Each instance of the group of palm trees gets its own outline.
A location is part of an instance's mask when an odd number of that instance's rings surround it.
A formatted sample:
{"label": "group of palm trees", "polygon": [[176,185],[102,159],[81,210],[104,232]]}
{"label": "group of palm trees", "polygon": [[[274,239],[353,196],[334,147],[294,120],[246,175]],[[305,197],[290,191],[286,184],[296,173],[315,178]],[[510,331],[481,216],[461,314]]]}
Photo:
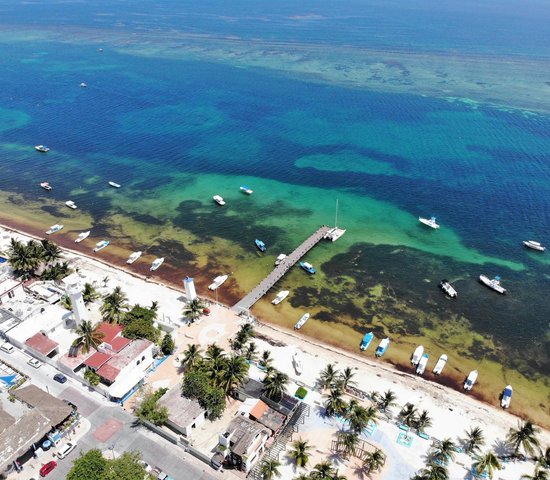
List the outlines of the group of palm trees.
{"label": "group of palm trees", "polygon": [[9,262],[16,274],[25,278],[30,278],[39,275],[41,279],[58,281],[73,272],[72,271],[67,261],[61,262],[62,256],[62,251],[56,244],[47,239],[39,241],[34,240],[30,240],[26,243],[20,241],[12,237],[7,252]]}
{"label": "group of palm trees", "polygon": [[[316,464],[312,470],[308,473],[302,473],[295,477],[294,480],[348,480],[345,476],[339,474],[337,470],[331,462],[327,460]],[[260,473],[263,480],[274,480],[281,476],[280,467],[282,463],[277,460],[265,459],[260,466]],[[309,460],[309,449],[311,448],[307,442],[298,441],[293,444],[294,450],[289,452],[289,456],[295,459],[297,466],[298,461],[294,455],[296,455],[301,459],[305,459],[306,465]],[[300,449],[300,443],[302,448],[305,444],[306,452],[303,449],[297,450],[297,445]]]}

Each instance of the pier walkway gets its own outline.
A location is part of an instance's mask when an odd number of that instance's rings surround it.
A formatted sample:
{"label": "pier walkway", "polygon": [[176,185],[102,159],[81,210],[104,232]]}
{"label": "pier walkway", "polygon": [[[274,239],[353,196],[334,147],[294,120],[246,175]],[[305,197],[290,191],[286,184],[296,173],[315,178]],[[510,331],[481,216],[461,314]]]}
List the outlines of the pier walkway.
{"label": "pier walkway", "polygon": [[326,236],[331,229],[331,227],[324,225],[308,238],[289,255],[281,261],[281,263],[274,268],[270,274],[261,281],[258,285],[236,304],[231,308],[238,313],[246,311],[268,292],[288,271],[293,266],[310,250]]}

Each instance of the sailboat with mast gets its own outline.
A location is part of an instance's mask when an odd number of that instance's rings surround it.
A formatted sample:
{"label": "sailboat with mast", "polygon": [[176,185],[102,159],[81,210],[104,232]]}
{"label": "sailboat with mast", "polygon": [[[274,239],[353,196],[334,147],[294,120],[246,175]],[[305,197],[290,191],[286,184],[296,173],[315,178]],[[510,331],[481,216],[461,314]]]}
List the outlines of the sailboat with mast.
{"label": "sailboat with mast", "polygon": [[324,238],[332,241],[333,242],[339,239],[346,231],[346,229],[342,229],[337,227],[338,217],[338,199],[336,199],[336,205],[335,222],[334,227],[327,231],[327,232],[324,237]]}

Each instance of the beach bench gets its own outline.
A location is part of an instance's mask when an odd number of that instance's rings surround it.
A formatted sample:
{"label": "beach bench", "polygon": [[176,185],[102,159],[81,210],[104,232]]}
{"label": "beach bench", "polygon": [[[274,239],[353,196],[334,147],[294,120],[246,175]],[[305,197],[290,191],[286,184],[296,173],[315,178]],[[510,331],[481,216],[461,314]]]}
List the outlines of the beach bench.
{"label": "beach bench", "polygon": [[423,439],[427,440],[431,439],[429,438],[431,437],[424,432],[418,432],[418,436]]}
{"label": "beach bench", "polygon": [[403,424],[398,424],[398,428],[403,431],[408,432],[410,429],[407,425]]}

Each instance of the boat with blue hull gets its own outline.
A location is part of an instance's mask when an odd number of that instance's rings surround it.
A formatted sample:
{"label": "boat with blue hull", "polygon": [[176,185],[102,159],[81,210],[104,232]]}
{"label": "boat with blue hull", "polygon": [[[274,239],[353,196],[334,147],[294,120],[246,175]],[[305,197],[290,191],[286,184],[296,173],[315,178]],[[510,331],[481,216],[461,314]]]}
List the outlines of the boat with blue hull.
{"label": "boat with blue hull", "polygon": [[255,239],[255,244],[258,249],[262,252],[264,252],[267,250],[266,246],[264,242],[258,239]]}
{"label": "boat with blue hull", "polygon": [[390,343],[390,339],[388,338],[384,338],[380,343],[376,350],[375,355],[377,357],[382,357],[385,353],[388,348]]}
{"label": "boat with blue hull", "polygon": [[299,264],[301,268],[310,274],[315,274],[316,272],[316,270],[310,263],[306,262],[300,262],[300,264]]}
{"label": "boat with blue hull", "polygon": [[361,343],[360,348],[363,351],[365,351],[370,345],[374,337],[374,334],[371,332],[369,332],[365,334]]}

